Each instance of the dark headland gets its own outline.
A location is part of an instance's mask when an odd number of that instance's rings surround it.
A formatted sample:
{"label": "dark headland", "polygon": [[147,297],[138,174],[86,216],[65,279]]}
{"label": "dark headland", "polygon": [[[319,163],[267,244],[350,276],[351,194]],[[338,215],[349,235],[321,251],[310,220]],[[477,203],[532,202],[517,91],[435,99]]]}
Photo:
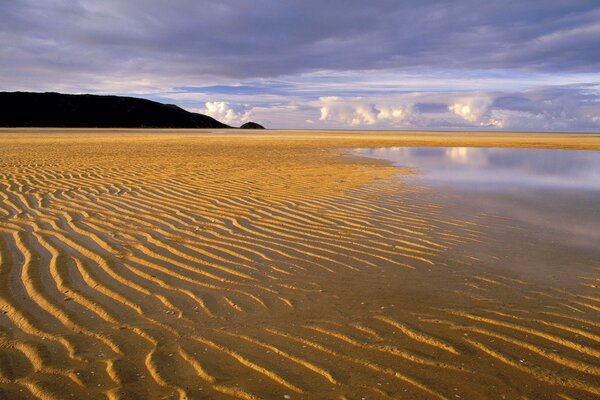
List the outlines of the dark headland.
{"label": "dark headland", "polygon": [[130,97],[83,94],[79,95],[51,93],[13,92],[0,92],[0,127],[66,127],[89,128],[232,128],[209,116],[198,113],[189,112],[175,105],[158,103],[150,100]]}

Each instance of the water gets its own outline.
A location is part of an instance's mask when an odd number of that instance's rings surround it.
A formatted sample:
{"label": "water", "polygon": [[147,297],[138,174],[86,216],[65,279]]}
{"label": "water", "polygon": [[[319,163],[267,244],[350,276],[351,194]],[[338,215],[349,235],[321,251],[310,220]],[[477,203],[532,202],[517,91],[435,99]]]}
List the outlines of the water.
{"label": "water", "polygon": [[[393,148],[356,149],[354,154],[391,161],[396,165],[412,169],[417,175],[402,178],[406,183],[427,187],[450,215],[468,219],[484,215],[504,218],[507,223],[497,223],[490,217],[486,222],[486,235],[495,239],[469,250],[481,253],[492,253],[503,261],[495,263],[497,267],[546,283],[550,280],[566,283],[571,275],[585,273],[600,266],[600,152],[567,150],[472,148],[395,147]],[[507,224],[514,229],[504,229]]]}
{"label": "water", "polygon": [[600,191],[600,152],[588,151],[529,149],[445,147],[394,147],[390,148],[366,149],[356,150],[360,155],[393,161],[396,165],[411,167],[423,173],[425,182],[437,185],[447,185],[464,190],[475,190],[498,191],[518,189],[543,189],[558,190],[567,189],[577,191]]}

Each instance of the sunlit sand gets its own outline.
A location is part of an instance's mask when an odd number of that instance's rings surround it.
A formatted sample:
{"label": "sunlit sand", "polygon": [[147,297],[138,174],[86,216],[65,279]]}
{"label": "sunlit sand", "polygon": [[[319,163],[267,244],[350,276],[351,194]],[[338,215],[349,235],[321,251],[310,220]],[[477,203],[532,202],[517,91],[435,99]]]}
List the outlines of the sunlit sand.
{"label": "sunlit sand", "polygon": [[400,399],[592,399],[600,397],[600,261],[578,274],[576,286],[547,285],[515,276],[510,270],[491,268],[468,249],[495,247],[483,221],[450,214],[421,188],[408,185],[397,175],[410,173],[386,162],[349,155],[347,149],[394,146],[477,146],[600,150],[600,135],[568,134],[268,131],[243,133],[239,131],[0,129],[0,399],[303,399]]}

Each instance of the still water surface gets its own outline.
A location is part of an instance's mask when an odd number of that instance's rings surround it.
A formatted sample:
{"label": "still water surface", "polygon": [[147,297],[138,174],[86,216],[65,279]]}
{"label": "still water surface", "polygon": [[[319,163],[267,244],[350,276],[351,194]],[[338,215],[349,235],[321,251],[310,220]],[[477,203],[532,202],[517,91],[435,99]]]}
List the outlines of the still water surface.
{"label": "still water surface", "polygon": [[483,215],[504,217],[514,229],[510,230],[488,218],[487,234],[497,240],[487,243],[490,248],[479,246],[476,250],[501,256],[502,262],[496,263],[499,268],[512,270],[521,276],[526,276],[539,281],[558,283],[568,283],[570,277],[600,267],[600,152],[567,150],[443,147],[397,147],[393,148],[356,149],[353,154],[391,161],[396,165],[412,169],[416,174],[402,180],[410,184],[428,187],[450,214],[466,218]]}
{"label": "still water surface", "polygon": [[517,189],[545,189],[556,190],[569,189],[577,191],[600,191],[600,152],[590,151],[496,148],[435,147],[394,147],[390,148],[368,149],[356,150],[360,155],[388,160],[398,165],[411,167],[424,174],[425,182],[438,185],[451,185],[462,190],[480,190],[497,191]]}

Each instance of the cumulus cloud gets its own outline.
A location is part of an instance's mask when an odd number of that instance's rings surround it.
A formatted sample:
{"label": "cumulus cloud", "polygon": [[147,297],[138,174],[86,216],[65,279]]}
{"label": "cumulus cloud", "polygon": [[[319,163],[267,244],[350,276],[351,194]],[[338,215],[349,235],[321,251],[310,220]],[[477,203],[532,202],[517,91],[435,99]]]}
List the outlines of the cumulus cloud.
{"label": "cumulus cloud", "polygon": [[384,121],[389,123],[390,125],[394,126],[404,121],[407,117],[408,113],[404,108],[396,106],[381,106],[377,115],[377,119],[380,121]]}
{"label": "cumulus cloud", "polygon": [[486,113],[492,100],[486,96],[479,96],[475,95],[467,98],[457,99],[458,101],[448,106],[449,110],[467,121],[472,122],[480,121],[482,116]]}
{"label": "cumulus cloud", "polygon": [[337,123],[353,127],[364,126],[370,126],[382,123],[388,124],[389,126],[394,127],[401,125],[407,116],[406,110],[399,106],[372,103],[362,98],[353,98],[347,99],[336,96],[329,96],[319,98],[320,112],[320,121]]}
{"label": "cumulus cloud", "polygon": [[227,102],[215,102],[205,102],[205,108],[200,110],[199,111],[229,125],[239,125],[249,121],[251,118],[251,111],[246,105],[236,104],[231,104]]}
{"label": "cumulus cloud", "polygon": [[322,97],[313,105],[319,109],[320,121],[325,123],[354,128],[392,129],[396,128],[425,129],[461,129],[567,131],[600,131],[600,86],[584,85],[583,86],[545,87],[526,90],[518,92],[432,93],[420,93],[372,98],[358,97],[346,98],[338,96]]}

